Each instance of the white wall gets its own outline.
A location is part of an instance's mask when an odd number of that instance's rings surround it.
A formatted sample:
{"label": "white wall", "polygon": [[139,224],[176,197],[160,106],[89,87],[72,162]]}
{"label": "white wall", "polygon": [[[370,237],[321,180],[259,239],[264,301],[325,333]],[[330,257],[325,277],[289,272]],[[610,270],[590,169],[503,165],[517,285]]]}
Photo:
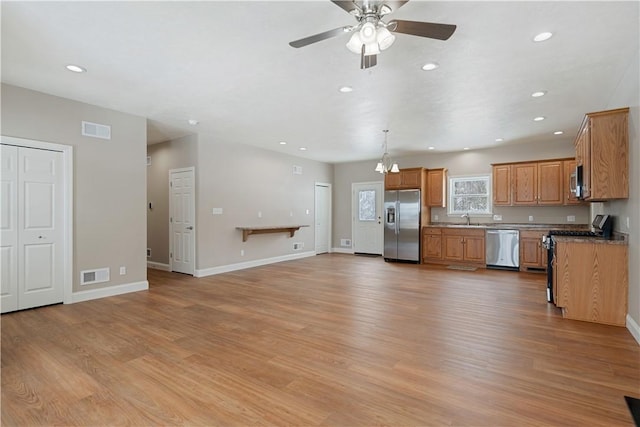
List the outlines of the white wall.
{"label": "white wall", "polygon": [[[291,256],[314,251],[315,182],[333,183],[333,165],[295,157],[236,143],[220,142],[205,134],[199,134],[147,147],[152,163],[149,169],[149,197],[154,203],[154,211],[149,213],[149,241],[153,256],[151,261],[168,264],[168,199],[167,176],[169,168],[196,166],[196,243],[197,247],[196,264],[197,274],[208,274],[213,270],[221,270],[235,265]],[[296,232],[292,239],[287,233],[279,233],[250,236],[246,242],[242,242],[242,232],[235,227],[242,226],[292,225],[309,225]],[[302,175],[293,175],[293,165],[302,166]],[[212,208],[222,208],[223,215],[212,215]],[[303,249],[293,250],[293,242],[305,244]]]}
{"label": "white wall", "polygon": [[[146,144],[146,122],[145,118],[114,111],[9,85],[1,84],[1,118],[3,135],[74,146],[73,182],[74,188],[74,217],[73,292],[89,290],[146,281],[146,214],[145,210],[146,190],[145,162]],[[79,287],[80,270],[109,267],[111,271],[110,282]],[[81,124],[83,120],[111,126],[112,140],[107,140],[81,136]],[[120,266],[126,266],[126,275],[119,275]]]}

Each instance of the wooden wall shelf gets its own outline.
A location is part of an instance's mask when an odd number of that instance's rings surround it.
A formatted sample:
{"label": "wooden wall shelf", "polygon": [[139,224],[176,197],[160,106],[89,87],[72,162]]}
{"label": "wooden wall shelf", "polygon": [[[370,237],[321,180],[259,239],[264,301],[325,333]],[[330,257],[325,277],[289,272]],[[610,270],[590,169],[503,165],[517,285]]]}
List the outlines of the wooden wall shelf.
{"label": "wooden wall shelf", "polygon": [[249,235],[256,234],[277,233],[282,232],[286,232],[291,235],[288,237],[293,237],[296,231],[303,227],[307,227],[310,225],[292,225],[288,226],[266,226],[244,227],[237,227],[235,228],[242,231],[243,242],[247,241]]}

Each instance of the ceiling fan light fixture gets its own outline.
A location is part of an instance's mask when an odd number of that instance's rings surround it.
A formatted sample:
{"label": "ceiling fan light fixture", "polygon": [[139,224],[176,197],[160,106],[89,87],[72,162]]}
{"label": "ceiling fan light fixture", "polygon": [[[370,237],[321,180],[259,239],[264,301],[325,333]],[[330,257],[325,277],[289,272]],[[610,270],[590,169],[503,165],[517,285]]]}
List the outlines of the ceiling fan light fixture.
{"label": "ceiling fan light fixture", "polygon": [[382,5],[381,5],[378,12],[380,16],[382,16],[391,13],[392,11],[391,7],[385,4],[384,4]]}
{"label": "ceiling fan light fixture", "polygon": [[376,172],[383,173],[384,168],[382,162],[378,162],[376,167],[375,170]]}
{"label": "ceiling fan light fixture", "polygon": [[366,22],[362,27],[359,32],[360,32],[360,37],[363,43],[366,44],[372,43],[376,41],[376,33],[377,35],[376,26],[371,22]]}
{"label": "ceiling fan light fixture", "polygon": [[369,43],[365,44],[365,50],[364,54],[365,56],[376,55],[380,53],[380,49],[378,43],[376,42],[372,42],[374,43]]}
{"label": "ceiling fan light fixture", "polygon": [[359,32],[354,32],[346,46],[350,51],[356,54],[360,54],[363,43],[360,37]]}
{"label": "ceiling fan light fixture", "polygon": [[391,168],[390,172],[395,173],[399,173],[400,171],[397,163],[393,163],[392,167]]}
{"label": "ceiling fan light fixture", "polygon": [[377,31],[376,39],[380,50],[385,50],[391,46],[394,42],[396,38],[391,32],[384,27],[380,27]]}

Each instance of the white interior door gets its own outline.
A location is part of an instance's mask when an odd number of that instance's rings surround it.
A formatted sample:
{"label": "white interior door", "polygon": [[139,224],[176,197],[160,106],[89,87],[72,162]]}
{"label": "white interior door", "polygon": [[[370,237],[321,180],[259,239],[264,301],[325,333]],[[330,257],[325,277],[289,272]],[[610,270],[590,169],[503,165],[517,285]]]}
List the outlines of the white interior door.
{"label": "white interior door", "polygon": [[330,184],[325,184],[317,183],[315,186],[315,250],[316,254],[325,253],[330,252],[331,238],[331,188]]}
{"label": "white interior door", "polygon": [[193,275],[195,267],[195,181],[194,177],[195,173],[194,168],[170,170],[170,263],[172,271]]}
{"label": "white interior door", "polygon": [[372,183],[354,183],[352,187],[353,217],[353,247],[355,253],[375,254],[382,255],[383,251],[383,227],[382,218],[383,196],[383,183],[379,182]]}
{"label": "white interior door", "polygon": [[0,303],[2,312],[14,311],[18,309],[18,228],[17,224],[18,202],[17,190],[18,186],[18,147],[1,145],[1,154],[0,215]]}
{"label": "white interior door", "polygon": [[64,295],[63,232],[64,222],[62,152],[2,145],[2,271],[2,312],[35,307],[62,302]]}

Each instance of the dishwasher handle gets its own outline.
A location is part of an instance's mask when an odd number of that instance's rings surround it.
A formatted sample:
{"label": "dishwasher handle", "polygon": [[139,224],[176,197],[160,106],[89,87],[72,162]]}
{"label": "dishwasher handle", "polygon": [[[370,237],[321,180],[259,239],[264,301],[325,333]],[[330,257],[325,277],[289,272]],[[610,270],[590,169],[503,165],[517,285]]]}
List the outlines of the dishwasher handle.
{"label": "dishwasher handle", "polygon": [[519,234],[519,230],[487,230],[486,233],[489,234],[510,234],[517,235]]}

